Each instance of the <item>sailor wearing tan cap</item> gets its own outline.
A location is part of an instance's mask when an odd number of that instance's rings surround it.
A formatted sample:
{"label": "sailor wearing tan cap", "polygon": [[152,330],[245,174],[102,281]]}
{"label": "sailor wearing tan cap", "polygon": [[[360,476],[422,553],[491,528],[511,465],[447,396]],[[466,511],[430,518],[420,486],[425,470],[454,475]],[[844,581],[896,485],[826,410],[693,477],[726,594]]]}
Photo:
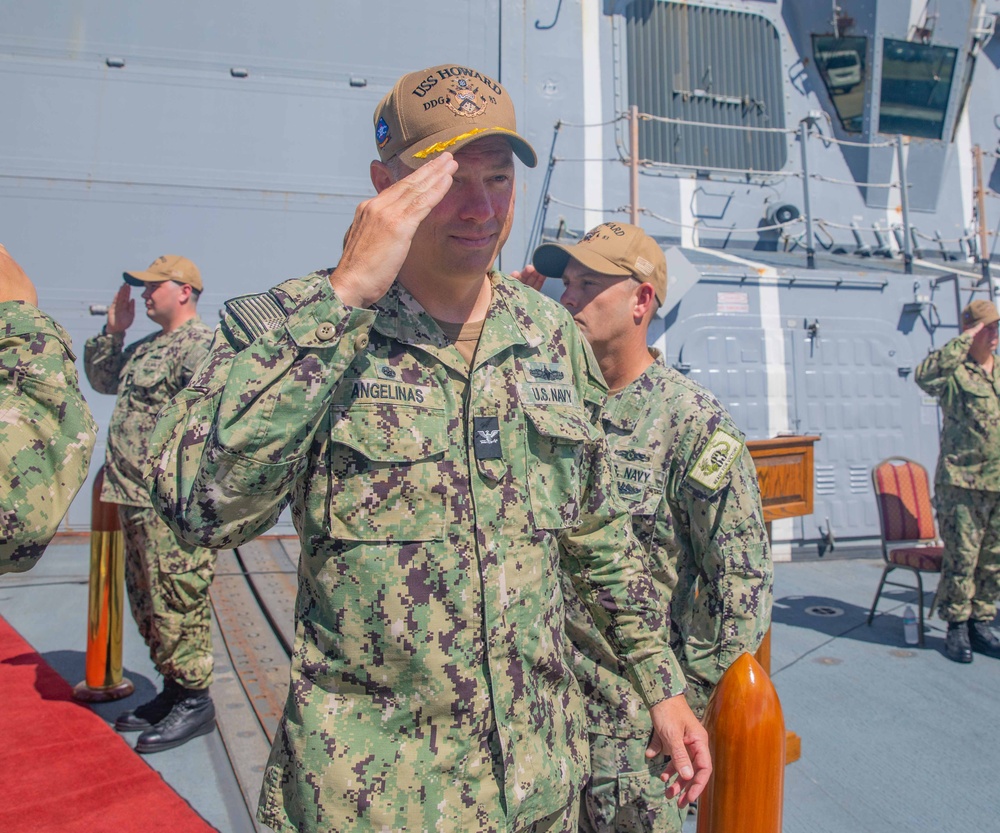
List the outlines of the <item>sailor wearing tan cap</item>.
{"label": "sailor wearing tan cap", "polygon": [[265,531],[290,501],[302,542],[290,694],[266,769],[258,818],[279,831],[576,831],[579,792],[589,771],[584,704],[565,655],[563,568],[613,645],[656,729],[652,749],[670,751],[683,779],[670,790],[699,794],[710,772],[706,735],[683,698],[684,680],[669,646],[660,604],[625,515],[614,498],[608,446],[589,414],[605,393],[593,358],[565,309],[492,269],[514,219],[515,157],[531,167],[536,154],[518,131],[508,91],[486,72],[449,63],[404,75],[374,110],[373,133],[379,156],[369,167],[377,195],[358,207],[338,266],[228,303],[219,341],[192,386],[174,400],[154,436],[154,501],[181,535],[204,546],[233,547]]}
{"label": "sailor wearing tan cap", "polygon": [[[519,277],[539,289],[546,275],[563,281],[562,301],[592,347],[611,391],[601,417],[615,467],[615,490],[628,512],[662,598],[669,603],[663,615],[670,625],[672,649],[685,676],[687,700],[700,716],[716,683],[741,653],[756,651],[770,623],[772,566],[754,465],[741,432],[713,394],[663,363],[660,353],[647,347],[649,325],[667,296],[667,264],[660,245],[636,225],[608,221],[591,230],[576,245],[544,244],[533,253],[533,264]],[[585,607],[567,592],[567,629],[572,641],[572,665],[589,699],[588,706],[592,776],[583,795],[579,829],[588,833],[613,833],[625,829],[641,833],[680,833],[688,799],[669,800],[654,786],[663,763],[642,758],[650,731],[649,718],[614,658],[614,651]]]}
{"label": "sailor wearing tan cap", "polygon": [[[84,361],[87,378],[98,393],[118,395],[108,429],[105,476],[101,500],[117,505],[125,544],[125,577],[131,611],[156,668],[163,678],[163,689],[153,699],[119,716],[115,725],[121,732],[140,731],[135,749],[145,754],[175,747],[214,728],[214,707],[208,692],[213,670],[209,592],[214,573],[214,552],[181,542],[152,509],[145,474],[148,464],[148,442],[160,410],[173,395],[184,388],[207,353],[213,333],[200,319],[195,306],[203,287],[199,270],[192,261],[175,254],[158,257],[146,270],[123,272],[124,282],[113,300],[103,332],[85,343]],[[125,348],[125,334],[135,320],[135,302],[131,297],[131,287],[141,287],[147,316],[161,328]]]}
{"label": "sailor wearing tan cap", "polygon": [[974,651],[1000,659],[1000,642],[990,629],[1000,596],[1000,372],[995,361],[1000,315],[992,302],[980,299],[969,303],[961,313],[962,333],[928,355],[918,367],[914,378],[921,389],[937,398],[942,416],[940,448],[935,483],[935,496],[938,524],[945,551],[937,599],[941,618],[949,623],[944,653],[955,662],[971,663]]}

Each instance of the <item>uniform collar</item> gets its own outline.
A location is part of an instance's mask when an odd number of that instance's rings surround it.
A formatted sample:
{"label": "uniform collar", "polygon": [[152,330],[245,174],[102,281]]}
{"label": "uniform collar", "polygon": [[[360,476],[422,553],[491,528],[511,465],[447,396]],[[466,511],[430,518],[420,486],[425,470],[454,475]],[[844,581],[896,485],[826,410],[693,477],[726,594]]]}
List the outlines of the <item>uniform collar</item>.
{"label": "uniform collar", "polygon": [[646,411],[650,389],[648,380],[662,362],[662,354],[655,348],[648,348],[655,361],[641,375],[622,390],[609,395],[602,417],[603,421],[620,432],[632,433],[640,417]]}
{"label": "uniform collar", "polygon": [[[404,287],[395,281],[386,294],[373,306],[377,313],[374,329],[387,338],[425,349],[464,374],[468,373],[468,366],[431,317]],[[474,362],[479,366],[494,356],[519,344],[536,347],[545,341],[545,333],[530,317],[519,294],[524,289],[498,272],[491,272],[492,296]]]}
{"label": "uniform collar", "polygon": [[202,323],[200,316],[196,313],[193,317],[189,318],[177,327],[168,333],[161,329],[154,334],[154,336],[166,339],[172,339],[186,332],[192,327]]}
{"label": "uniform collar", "polygon": [[544,342],[546,337],[542,329],[530,316],[523,301],[524,286],[495,271],[489,274],[493,287],[493,294],[486,323],[476,356],[476,365],[484,363],[494,356],[516,345],[525,345],[534,349]]}

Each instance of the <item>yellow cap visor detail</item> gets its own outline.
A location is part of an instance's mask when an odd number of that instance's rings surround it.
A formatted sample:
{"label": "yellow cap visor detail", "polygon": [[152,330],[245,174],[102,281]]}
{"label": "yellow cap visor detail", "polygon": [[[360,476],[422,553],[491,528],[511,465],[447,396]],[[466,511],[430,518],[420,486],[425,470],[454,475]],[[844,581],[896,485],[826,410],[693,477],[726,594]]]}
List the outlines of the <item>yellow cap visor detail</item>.
{"label": "yellow cap visor detail", "polygon": [[445,151],[455,144],[481,133],[488,132],[494,133],[499,132],[509,133],[516,136],[516,131],[501,127],[493,127],[491,128],[477,128],[462,134],[444,142],[439,142],[413,154],[413,158],[420,159],[425,159],[433,154]]}

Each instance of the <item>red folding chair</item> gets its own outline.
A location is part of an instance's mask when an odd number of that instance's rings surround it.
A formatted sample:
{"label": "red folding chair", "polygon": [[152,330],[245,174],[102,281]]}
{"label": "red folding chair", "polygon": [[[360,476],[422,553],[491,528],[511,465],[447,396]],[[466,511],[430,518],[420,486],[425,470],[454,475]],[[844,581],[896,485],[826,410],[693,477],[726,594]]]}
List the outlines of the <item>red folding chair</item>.
{"label": "red folding chair", "polygon": [[[882,576],[867,621],[871,625],[879,599],[886,584],[908,588],[912,585],[887,580],[887,576],[895,569],[911,570],[915,575],[918,593],[919,629],[919,645],[924,648],[924,626],[922,573],[941,573],[944,552],[936,533],[928,476],[925,468],[913,460],[897,456],[884,459],[872,469],[872,479],[878,507],[881,532],[881,546],[884,565]],[[933,615],[936,593],[927,614]]]}

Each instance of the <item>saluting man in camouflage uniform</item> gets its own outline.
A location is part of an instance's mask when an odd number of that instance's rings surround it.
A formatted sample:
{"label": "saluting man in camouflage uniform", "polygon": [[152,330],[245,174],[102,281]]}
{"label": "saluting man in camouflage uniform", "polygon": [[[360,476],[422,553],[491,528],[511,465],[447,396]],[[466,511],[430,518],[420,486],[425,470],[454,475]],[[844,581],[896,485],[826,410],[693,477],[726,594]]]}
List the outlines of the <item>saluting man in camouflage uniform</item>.
{"label": "saluting man in camouflage uniform", "polygon": [[957,662],[971,662],[973,651],[1000,658],[1000,642],[990,629],[1000,591],[1000,372],[995,363],[1000,315],[992,302],[977,299],[962,311],[963,333],[929,355],[917,366],[916,381],[921,388],[938,399],[943,418],[935,487],[935,498],[940,534],[945,547],[938,597],[940,617],[949,623],[945,647],[946,656]]}
{"label": "saluting man in camouflage uniform", "polygon": [[556,304],[490,268],[511,229],[514,199],[514,155],[531,167],[536,154],[516,130],[513,105],[500,83],[469,67],[443,65],[403,76],[377,107],[373,126],[380,159],[370,165],[377,196],[359,205],[338,267],[284,283],[264,294],[231,301],[207,364],[166,412],[154,437],[154,501],[181,536],[205,546],[234,546],[265,531],[289,501],[302,544],[290,692],[266,770],[258,818],[279,831],[575,831],[579,793],[588,771],[585,715],[579,689],[565,658],[563,568],[569,572],[653,719],[652,753],[670,752],[681,780],[660,790],[699,794],[710,772],[706,735],[682,695],[685,681],[669,648],[664,616],[626,515],[615,498],[606,441],[589,416],[605,396],[598,369],[570,317]]}
{"label": "saluting man in camouflage uniform", "polygon": [[[633,529],[646,550],[650,569],[662,597],[670,600],[671,646],[686,677],[688,702],[700,716],[717,681],[742,652],[755,652],[770,624],[772,568],[755,469],[741,433],[714,395],[663,363],[658,352],[647,347],[649,325],[666,296],[667,266],[658,243],[634,225],[609,221],[595,228],[574,246],[544,243],[520,278],[539,289],[546,275],[563,280],[562,301],[593,348],[611,393],[603,412],[603,424],[611,450],[617,494],[631,512]],[[651,726],[609,645],[584,606],[571,599],[567,606],[574,668],[587,697],[593,774],[583,798],[580,831],[671,833],[681,830],[687,802],[669,801],[654,787],[660,764],[638,765]]]}
{"label": "saluting man in camouflage uniform", "polygon": [[[214,728],[214,707],[209,692],[213,668],[209,591],[214,574],[214,552],[182,542],[152,510],[145,475],[148,462],[147,444],[161,408],[185,386],[208,352],[213,333],[199,318],[196,307],[203,285],[196,264],[181,256],[163,255],[145,271],[125,272],[102,333],[85,344],[85,370],[92,387],[101,393],[118,395],[108,431],[105,478],[100,499],[117,505],[125,542],[125,575],[131,611],[157,670],[163,677],[163,690],[152,700],[119,716],[115,725],[121,732],[142,731],[135,748],[145,754],[175,747]],[[162,328],[125,348],[124,335],[135,319],[131,286],[142,287],[147,316]]]}
{"label": "saluting man in camouflage uniform", "polygon": [[0,492],[0,573],[28,571],[40,558],[86,478],[96,437],[96,424],[80,391],[70,336],[57,322],[37,308],[37,295],[31,281],[0,244],[0,468],[4,484]]}

